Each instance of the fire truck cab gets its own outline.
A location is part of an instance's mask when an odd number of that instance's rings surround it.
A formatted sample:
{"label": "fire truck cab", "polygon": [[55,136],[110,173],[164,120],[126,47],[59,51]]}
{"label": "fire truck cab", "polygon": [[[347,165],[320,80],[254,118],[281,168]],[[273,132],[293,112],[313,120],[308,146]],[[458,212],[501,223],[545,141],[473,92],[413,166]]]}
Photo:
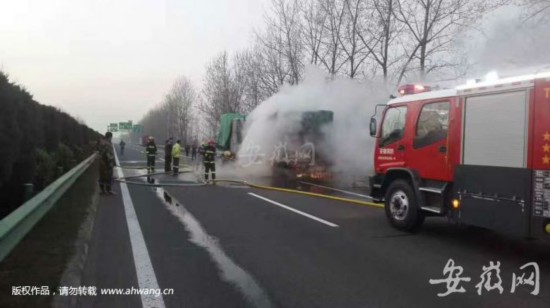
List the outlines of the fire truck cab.
{"label": "fire truck cab", "polygon": [[500,79],[496,81],[469,84],[452,89],[432,91],[426,86],[407,86],[400,88],[401,97],[390,100],[385,106],[379,124],[376,117],[371,118],[371,136],[376,138],[374,161],[375,174],[370,179],[371,196],[377,201],[384,202],[386,215],[391,224],[398,229],[412,231],[422,224],[426,216],[446,216],[454,222],[482,227],[517,236],[550,239],[550,73]]}

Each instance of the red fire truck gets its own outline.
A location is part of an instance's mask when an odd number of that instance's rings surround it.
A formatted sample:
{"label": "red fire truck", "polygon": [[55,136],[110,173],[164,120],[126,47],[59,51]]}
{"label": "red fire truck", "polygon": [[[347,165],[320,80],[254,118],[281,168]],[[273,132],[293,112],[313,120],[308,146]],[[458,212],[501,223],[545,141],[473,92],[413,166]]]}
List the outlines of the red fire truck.
{"label": "red fire truck", "polygon": [[401,97],[390,100],[384,107],[380,121],[375,115],[370,122],[371,135],[376,138],[374,159],[375,175],[370,178],[371,195],[375,200],[384,202],[386,215],[392,225],[401,230],[411,231],[420,226],[426,216],[446,216],[453,222],[486,228],[518,236],[550,239],[550,73],[513,77],[490,82],[474,82],[452,89],[430,91],[430,87],[410,85],[400,88]]}

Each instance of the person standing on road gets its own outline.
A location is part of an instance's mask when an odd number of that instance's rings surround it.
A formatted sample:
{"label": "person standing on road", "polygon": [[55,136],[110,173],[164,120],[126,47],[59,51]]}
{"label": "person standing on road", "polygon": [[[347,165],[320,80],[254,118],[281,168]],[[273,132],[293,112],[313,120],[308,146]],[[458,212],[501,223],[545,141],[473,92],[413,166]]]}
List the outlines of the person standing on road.
{"label": "person standing on road", "polygon": [[100,194],[102,195],[106,194],[115,195],[112,189],[113,172],[113,168],[115,165],[115,158],[113,148],[113,146],[111,142],[112,138],[112,132],[107,132],[104,138],[100,142],[98,147],[100,160],[99,163],[100,179],[99,177]]}
{"label": "person standing on road", "polygon": [[[207,146],[205,147],[204,152],[204,157],[205,177],[205,181],[208,181],[209,176],[209,172],[210,172],[212,176],[212,180],[215,181],[216,177],[215,159],[216,155],[216,144],[214,140],[210,140]],[[211,182],[214,183],[216,182]]]}
{"label": "person standing on road", "polygon": [[171,137],[165,141],[165,172],[170,172],[171,170],[172,157],[173,141],[172,137]]}
{"label": "person standing on road", "polygon": [[187,144],[186,143],[185,148],[186,157],[189,157],[190,150],[190,146],[191,145]]}
{"label": "person standing on road", "polygon": [[179,140],[177,140],[176,144],[173,146],[171,154],[172,154],[173,160],[173,175],[176,176],[179,174],[179,163],[181,152],[181,144],[180,146],[181,141]]}
{"label": "person standing on road", "polygon": [[191,158],[193,162],[197,157],[197,151],[198,145],[196,140],[195,140],[192,145],[191,150],[191,156],[192,154]]}
{"label": "person standing on road", "polygon": [[[155,163],[157,151],[157,149],[156,145],[152,136],[150,136],[146,147],[147,163],[147,170],[149,174],[154,173],[155,169]],[[149,183],[151,179],[148,176],[148,178]]]}
{"label": "person standing on road", "polygon": [[121,154],[123,157],[124,153],[125,144],[124,140],[121,139],[120,143],[119,144]]}
{"label": "person standing on road", "polygon": [[206,146],[206,144],[202,142],[198,149],[198,155],[201,157],[197,160],[196,167],[195,169],[198,170],[202,167],[200,166],[204,166],[204,164],[201,164],[199,161],[199,159],[203,162],[204,162],[204,153]]}

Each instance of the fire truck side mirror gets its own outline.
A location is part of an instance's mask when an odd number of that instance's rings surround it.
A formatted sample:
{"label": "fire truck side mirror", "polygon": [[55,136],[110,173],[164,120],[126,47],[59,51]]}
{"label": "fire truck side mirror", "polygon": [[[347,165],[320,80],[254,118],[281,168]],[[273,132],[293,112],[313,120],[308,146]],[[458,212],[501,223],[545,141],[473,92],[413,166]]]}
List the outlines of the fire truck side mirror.
{"label": "fire truck side mirror", "polygon": [[375,137],[377,134],[377,122],[375,118],[373,116],[370,120],[370,133],[371,137]]}

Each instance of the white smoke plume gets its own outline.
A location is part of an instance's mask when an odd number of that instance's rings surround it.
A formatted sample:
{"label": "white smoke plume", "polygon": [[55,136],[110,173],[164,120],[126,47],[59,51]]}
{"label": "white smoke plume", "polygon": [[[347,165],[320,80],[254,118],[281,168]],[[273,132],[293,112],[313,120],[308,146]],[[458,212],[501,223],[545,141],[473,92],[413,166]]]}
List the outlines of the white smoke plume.
{"label": "white smoke plume", "polygon": [[[334,163],[333,170],[343,179],[366,178],[373,171],[373,148],[374,140],[369,133],[369,121],[374,112],[376,104],[386,104],[390,95],[383,83],[369,82],[369,83],[343,78],[332,79],[318,68],[307,67],[304,81],[299,85],[283,87],[279,92],[262,103],[248,115],[245,128],[245,137],[239,151],[240,164],[253,169],[265,166],[265,162],[271,158],[278,145],[285,141],[280,139],[283,134],[296,129],[300,118],[279,116],[275,118],[274,114],[286,114],[294,112],[328,110],[334,112],[334,120],[333,125],[325,130],[327,137],[330,159]],[[250,161],[251,153],[258,154],[257,158],[262,158],[263,163],[255,165]]]}
{"label": "white smoke plume", "polygon": [[500,76],[505,76],[536,73],[538,71],[550,71],[550,52],[550,22],[546,19],[535,18],[526,20],[525,16],[519,8],[511,6],[498,12],[486,21],[482,30],[483,35],[472,41],[469,53],[473,68],[472,75],[481,76],[490,71],[498,71]]}

